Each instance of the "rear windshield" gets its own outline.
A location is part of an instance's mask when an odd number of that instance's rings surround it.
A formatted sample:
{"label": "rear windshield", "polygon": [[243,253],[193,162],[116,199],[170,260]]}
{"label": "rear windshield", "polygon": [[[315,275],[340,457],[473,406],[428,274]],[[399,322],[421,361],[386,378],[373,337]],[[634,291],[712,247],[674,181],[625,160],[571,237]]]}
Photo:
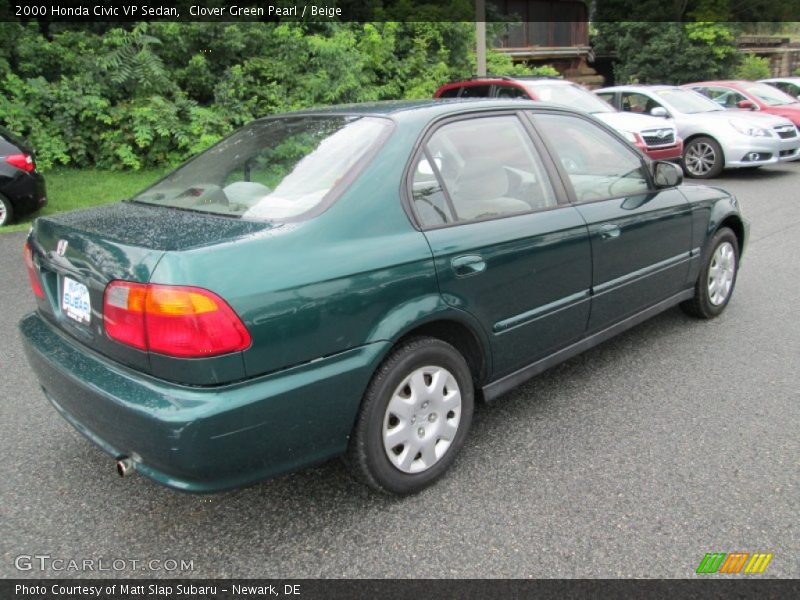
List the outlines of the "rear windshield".
{"label": "rear windshield", "polygon": [[261,120],[248,125],[181,167],[132,200],[139,202],[258,220],[295,220],[317,214],[353,174],[391,130],[391,121],[383,118],[352,116],[310,116],[306,115]]}

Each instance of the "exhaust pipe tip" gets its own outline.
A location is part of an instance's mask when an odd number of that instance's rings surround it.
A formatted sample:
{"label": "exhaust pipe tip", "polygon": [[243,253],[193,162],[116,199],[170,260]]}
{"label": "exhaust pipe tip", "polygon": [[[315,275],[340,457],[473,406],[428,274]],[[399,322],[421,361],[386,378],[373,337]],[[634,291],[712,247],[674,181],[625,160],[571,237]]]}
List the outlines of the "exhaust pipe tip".
{"label": "exhaust pipe tip", "polygon": [[134,473],[134,461],[129,457],[125,456],[119,458],[116,462],[116,466],[117,474],[122,478],[129,476]]}

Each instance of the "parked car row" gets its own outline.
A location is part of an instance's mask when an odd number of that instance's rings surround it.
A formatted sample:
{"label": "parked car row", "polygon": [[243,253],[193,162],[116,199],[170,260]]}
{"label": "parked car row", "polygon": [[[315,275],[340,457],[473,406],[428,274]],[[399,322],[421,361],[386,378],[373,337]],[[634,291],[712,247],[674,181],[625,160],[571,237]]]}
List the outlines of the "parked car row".
{"label": "parked car row", "polygon": [[589,113],[613,127],[653,160],[679,160],[688,176],[702,179],[716,177],[726,168],[755,168],[800,158],[800,105],[795,94],[790,95],[777,88],[782,87],[790,92],[800,91],[800,78],[775,79],[762,82],[726,81],[695,83],[682,86],[658,85],[635,85],[604,88],[592,93],[576,83],[554,78],[528,78],[488,77],[450,83],[439,88],[433,96],[437,98],[472,98],[476,97],[523,98],[557,103]]}
{"label": "parked car row", "polygon": [[683,166],[687,175],[697,178],[710,178],[719,175],[724,168],[752,168],[797,159],[800,151],[800,137],[794,124],[783,117],[765,112],[737,109],[733,113],[718,103],[690,88],[671,86],[653,86],[636,85],[602,88],[595,93],[619,109],[627,112],[656,115],[675,125],[684,142]]}
{"label": "parked car row", "polygon": [[682,157],[683,144],[674,125],[648,115],[635,115],[622,112],[597,97],[583,87],[570,81],[556,78],[520,78],[499,77],[495,78],[481,78],[447,84],[439,88],[434,95],[435,98],[478,98],[482,97],[530,99],[559,104],[591,114],[612,127],[653,160],[678,160]]}

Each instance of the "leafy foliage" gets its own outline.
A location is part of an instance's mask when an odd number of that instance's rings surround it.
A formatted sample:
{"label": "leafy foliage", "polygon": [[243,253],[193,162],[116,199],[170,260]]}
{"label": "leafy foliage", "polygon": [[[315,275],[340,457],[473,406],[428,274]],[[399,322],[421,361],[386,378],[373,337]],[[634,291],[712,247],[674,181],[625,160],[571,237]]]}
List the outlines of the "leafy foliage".
{"label": "leafy foliage", "polygon": [[596,52],[614,52],[617,60],[614,69],[616,83],[670,83],[679,84],[693,81],[725,78],[731,75],[738,61],[734,32],[730,26],[717,22],[667,22],[628,21],[624,22],[605,22],[596,24]]}
{"label": "leafy foliage", "polygon": [[736,76],[738,79],[753,80],[765,79],[771,76],[768,59],[759,57],[754,55],[748,54],[743,58],[736,71]]}
{"label": "leafy foliage", "polygon": [[[62,165],[108,169],[143,169],[173,165],[202,150],[242,124],[268,114],[326,104],[430,97],[441,83],[474,75],[474,24],[470,22],[428,22],[329,23],[181,23],[165,22],[139,23],[124,27],[98,23],[89,26],[61,23],[46,24],[43,30],[35,23],[0,23],[0,123],[31,140],[43,168]],[[487,58],[489,73],[512,75],[557,75],[550,67],[534,69],[514,64],[507,56],[491,52]],[[460,0],[455,5],[471,8],[471,1]]]}

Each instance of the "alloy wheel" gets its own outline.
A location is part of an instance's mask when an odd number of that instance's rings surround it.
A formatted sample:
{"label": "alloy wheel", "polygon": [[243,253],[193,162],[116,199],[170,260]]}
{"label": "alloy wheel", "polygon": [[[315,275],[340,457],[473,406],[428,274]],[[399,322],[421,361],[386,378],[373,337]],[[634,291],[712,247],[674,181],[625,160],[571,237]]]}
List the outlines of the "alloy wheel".
{"label": "alloy wheel", "polygon": [[710,144],[703,142],[698,142],[693,144],[687,151],[684,160],[685,166],[690,173],[697,176],[703,176],[712,170],[717,160],[716,151]]}
{"label": "alloy wheel", "polygon": [[736,256],[732,245],[726,241],[717,247],[711,260],[708,273],[708,294],[710,302],[715,306],[719,306],[725,302],[730,294],[733,284],[736,266]]}

